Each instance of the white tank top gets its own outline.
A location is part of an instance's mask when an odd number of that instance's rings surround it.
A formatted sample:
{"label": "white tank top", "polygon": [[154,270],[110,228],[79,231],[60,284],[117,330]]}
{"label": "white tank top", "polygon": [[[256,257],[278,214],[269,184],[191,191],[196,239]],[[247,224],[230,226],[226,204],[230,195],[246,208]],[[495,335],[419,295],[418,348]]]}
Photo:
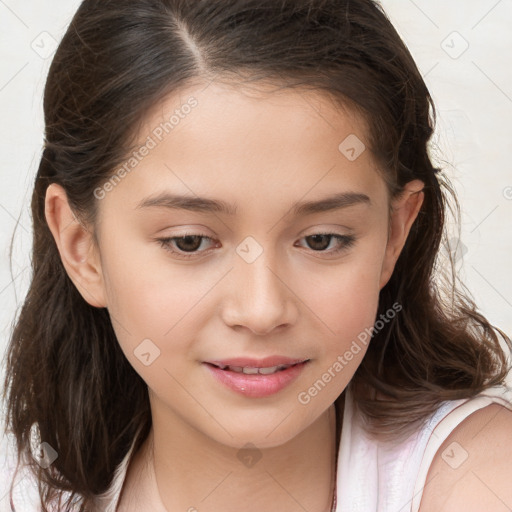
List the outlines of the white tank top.
{"label": "white tank top", "polygon": [[347,390],[342,431],[338,458],[337,493],[337,512],[418,512],[428,471],[436,452],[453,430],[470,414],[492,403],[497,403],[512,410],[512,389],[505,386],[494,386],[469,399],[462,399],[443,402],[422,428],[400,444],[391,448],[369,439],[365,436],[361,426],[360,415],[353,415],[353,404],[349,385]]}
{"label": "white tank top", "polygon": [[[512,410],[512,389],[506,386],[496,386],[489,388],[472,398],[443,402],[421,429],[399,444],[391,447],[368,439],[363,430],[360,416],[354,413],[350,383],[346,390],[346,395],[340,445],[337,460],[336,512],[418,512],[426,479],[430,465],[438,449],[454,429],[470,414],[492,403],[497,403]],[[98,497],[98,509],[107,512],[116,512],[130,458],[134,445],[117,468],[114,479],[108,491]]]}

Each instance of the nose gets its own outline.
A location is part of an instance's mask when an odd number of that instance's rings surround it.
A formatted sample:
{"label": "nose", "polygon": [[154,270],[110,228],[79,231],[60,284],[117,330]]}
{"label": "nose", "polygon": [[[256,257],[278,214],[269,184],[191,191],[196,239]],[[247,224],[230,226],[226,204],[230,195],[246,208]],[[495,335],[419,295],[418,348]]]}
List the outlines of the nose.
{"label": "nose", "polygon": [[288,274],[284,275],[266,255],[264,251],[255,262],[249,263],[240,258],[236,261],[235,266],[228,277],[228,298],[223,307],[223,319],[226,325],[235,328],[247,328],[255,335],[265,335],[277,328],[294,324],[298,316],[297,299],[287,282]]}

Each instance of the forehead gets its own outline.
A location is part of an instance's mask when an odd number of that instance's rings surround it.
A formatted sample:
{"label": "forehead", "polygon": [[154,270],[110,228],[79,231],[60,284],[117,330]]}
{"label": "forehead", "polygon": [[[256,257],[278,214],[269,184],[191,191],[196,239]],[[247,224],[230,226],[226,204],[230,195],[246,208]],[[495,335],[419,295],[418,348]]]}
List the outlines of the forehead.
{"label": "forehead", "polygon": [[[202,83],[183,88],[168,96],[147,113],[139,139],[152,133],[157,139],[193,135],[194,140],[188,140],[194,144],[201,144],[204,149],[214,144],[218,148],[228,148],[232,151],[235,145],[243,149],[251,143],[264,141],[269,151],[277,147],[283,150],[282,143],[311,142],[307,146],[319,150],[319,145],[327,147],[335,144],[335,150],[346,135],[355,134],[362,140],[367,139],[367,128],[364,118],[347,105],[323,91],[303,89],[299,87],[289,88],[266,82],[238,84],[212,81],[206,84]],[[302,146],[295,149],[298,154]]]}
{"label": "forehead", "polygon": [[113,195],[122,203],[136,208],[141,199],[164,190],[190,195],[219,197],[232,204],[244,204],[244,198],[259,198],[261,204],[272,202],[284,203],[289,198],[295,202],[299,199],[310,200],[327,192],[362,192],[368,195],[382,195],[383,185],[368,147],[365,120],[352,110],[337,103],[326,93],[301,89],[280,89],[274,84],[261,83],[244,86],[213,81],[209,84],[198,84],[175,91],[147,113],[137,137],[136,150],[145,146],[144,157],[132,162],[134,167],[116,188]]}

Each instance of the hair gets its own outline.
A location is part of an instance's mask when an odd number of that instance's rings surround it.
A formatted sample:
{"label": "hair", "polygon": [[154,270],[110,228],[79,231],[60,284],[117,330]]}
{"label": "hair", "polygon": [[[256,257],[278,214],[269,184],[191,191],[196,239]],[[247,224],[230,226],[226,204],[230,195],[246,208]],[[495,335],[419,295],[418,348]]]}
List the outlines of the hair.
{"label": "hair", "polygon": [[[432,414],[442,401],[472,397],[488,387],[502,384],[509,369],[498,333],[512,350],[512,341],[480,313],[465,286],[458,280],[452,255],[443,261],[439,259],[448,207],[460,215],[459,203],[447,177],[430,161],[429,143],[437,116],[432,99],[412,56],[379,3],[369,0],[86,0],[81,3],[52,60],[44,95],[45,143],[32,194],[33,242],[31,283],[9,339],[4,395],[7,405],[7,427],[15,436],[18,455],[36,476],[43,511],[58,500],[59,511],[78,503],[81,511],[94,510],[95,497],[109,489],[116,468],[133,444],[136,452],[150,432],[152,424],[147,385],[126,359],[116,338],[107,309],[93,307],[84,300],[65,271],[56,244],[45,218],[45,192],[51,182],[63,186],[74,214],[86,225],[97,227],[97,200],[93,191],[110,178],[132,149],[137,131],[148,111],[174,91],[200,81],[216,79],[242,86],[267,80],[283,88],[319,91],[357,112],[367,128],[367,148],[375,159],[392,199],[399,197],[405,184],[417,178],[424,183],[424,200],[388,283],[381,289],[377,317],[387,312],[398,302],[402,309],[379,330],[374,330],[366,354],[350,382],[355,404],[364,417],[367,432],[375,439],[392,441],[410,434]],[[30,444],[34,425],[41,439],[55,449],[59,457],[46,469],[35,463]],[[335,400],[339,431],[345,392]],[[71,496],[62,504],[66,492]]]}

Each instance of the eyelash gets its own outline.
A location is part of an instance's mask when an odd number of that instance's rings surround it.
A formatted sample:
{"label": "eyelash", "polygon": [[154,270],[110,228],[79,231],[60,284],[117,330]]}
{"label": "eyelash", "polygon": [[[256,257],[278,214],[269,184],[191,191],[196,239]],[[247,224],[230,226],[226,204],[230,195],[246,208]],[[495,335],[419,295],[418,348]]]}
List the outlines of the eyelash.
{"label": "eyelash", "polygon": [[[176,240],[182,240],[188,237],[198,237],[207,240],[214,241],[211,237],[195,233],[187,233],[179,237],[170,237],[157,239],[161,247],[170,253],[175,254],[184,259],[191,259],[202,253],[195,252],[187,253],[179,251],[177,251],[171,248],[171,243]],[[315,236],[328,236],[336,239],[340,242],[343,242],[343,245],[337,249],[329,251],[312,251],[317,253],[338,254],[348,249],[354,245],[357,239],[354,235],[340,235],[332,233],[325,233],[315,233],[302,238],[309,238]]]}

